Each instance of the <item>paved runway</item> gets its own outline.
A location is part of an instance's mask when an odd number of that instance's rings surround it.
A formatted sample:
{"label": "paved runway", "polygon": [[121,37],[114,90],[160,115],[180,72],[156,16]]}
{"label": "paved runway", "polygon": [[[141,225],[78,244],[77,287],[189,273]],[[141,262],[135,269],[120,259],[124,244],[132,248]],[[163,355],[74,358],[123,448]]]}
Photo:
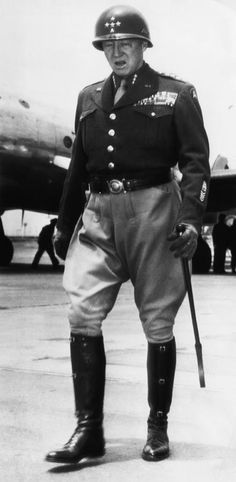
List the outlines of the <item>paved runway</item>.
{"label": "paved runway", "polygon": [[103,326],[107,359],[107,377],[105,407],[105,432],[107,443],[106,457],[90,461],[85,460],[74,466],[50,464],[43,460],[46,452],[66,442],[75,427],[68,335],[69,330],[66,318],[67,310],[67,299],[61,285],[62,270],[53,271],[47,258],[43,258],[41,268],[36,272],[31,270],[30,263],[36,250],[36,242],[17,242],[13,265],[1,270],[0,313],[0,391],[0,478],[6,482],[47,482],[51,481],[112,482],[160,481],[169,482],[234,482],[236,478],[236,405],[236,275],[193,275],[193,287],[203,350],[207,388],[203,389],[199,387],[193,335],[187,298],[176,319],[177,368],[173,402],[169,420],[169,433],[171,444],[171,457],[163,462],[151,463],[143,461],[140,456],[146,436],[146,420],[148,413],[146,398],[146,344],[132,297],[132,286],[128,282],[122,287],[117,304]]}

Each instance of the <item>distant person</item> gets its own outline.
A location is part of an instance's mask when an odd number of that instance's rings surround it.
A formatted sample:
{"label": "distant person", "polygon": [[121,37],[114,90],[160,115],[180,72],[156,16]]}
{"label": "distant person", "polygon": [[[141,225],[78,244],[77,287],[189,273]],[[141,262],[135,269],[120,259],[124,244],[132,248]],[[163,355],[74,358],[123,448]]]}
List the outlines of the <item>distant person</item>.
{"label": "distant person", "polygon": [[207,242],[203,237],[202,235],[199,235],[198,240],[197,248],[193,258],[192,261],[192,271],[193,273],[204,274],[208,273],[210,271],[212,258],[211,251],[211,250]]}
{"label": "distant person", "polygon": [[232,226],[229,227],[229,248],[231,252],[231,267],[232,273],[235,273],[236,271],[236,217],[233,222]]}
{"label": "distant person", "polygon": [[54,230],[57,222],[57,218],[55,218],[51,220],[49,224],[43,227],[39,235],[38,240],[38,249],[35,255],[34,259],[32,263],[32,267],[35,269],[37,268],[40,260],[42,256],[45,251],[47,252],[54,268],[57,268],[59,264],[59,261],[54,252],[53,239]]}
{"label": "distant person", "polygon": [[226,224],[225,219],[226,221],[226,215],[222,213],[219,216],[218,222],[214,225],[212,233],[214,249],[214,254],[213,271],[217,274],[221,274],[225,273],[225,265],[226,251],[229,246],[229,228]]}

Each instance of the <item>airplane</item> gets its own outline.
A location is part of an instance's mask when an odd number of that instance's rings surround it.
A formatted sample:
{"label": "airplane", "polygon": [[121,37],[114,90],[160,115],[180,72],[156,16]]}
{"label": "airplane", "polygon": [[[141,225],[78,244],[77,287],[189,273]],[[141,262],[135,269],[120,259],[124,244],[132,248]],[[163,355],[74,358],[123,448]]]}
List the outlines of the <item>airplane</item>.
{"label": "airplane", "polygon": [[[7,210],[19,209],[57,215],[61,194],[67,169],[69,165],[74,137],[74,133],[71,128],[54,119],[48,119],[48,109],[22,98],[9,95],[0,95],[0,216]],[[229,168],[227,159],[222,156],[218,156],[211,169],[210,189],[206,214],[204,218],[204,226],[216,223],[218,212],[234,212],[236,208],[236,171]],[[198,248],[193,260],[193,272],[208,272],[211,264],[211,254],[209,246],[200,235],[199,237]],[[10,239],[5,235],[2,223],[0,218],[0,266],[5,266],[11,263],[13,255],[13,245]]]}
{"label": "airplane", "polygon": [[[207,207],[203,220],[203,226],[209,226],[213,225],[217,222],[219,213],[223,213],[229,216],[236,217],[236,169],[230,169],[227,158],[223,156],[218,155],[211,169],[210,186]],[[198,246],[192,261],[192,269],[193,273],[202,273],[200,274],[208,273],[211,267],[212,257],[210,247],[201,234],[198,239]]]}
{"label": "airplane", "polygon": [[[50,117],[50,109],[23,98],[3,93],[0,97],[0,216],[7,210],[19,209],[51,214],[57,214],[66,171],[68,167],[71,155],[74,134],[70,127],[59,121],[59,113]],[[0,217],[0,266],[7,265],[11,262],[13,255],[13,245],[11,241],[4,233],[4,229]]]}

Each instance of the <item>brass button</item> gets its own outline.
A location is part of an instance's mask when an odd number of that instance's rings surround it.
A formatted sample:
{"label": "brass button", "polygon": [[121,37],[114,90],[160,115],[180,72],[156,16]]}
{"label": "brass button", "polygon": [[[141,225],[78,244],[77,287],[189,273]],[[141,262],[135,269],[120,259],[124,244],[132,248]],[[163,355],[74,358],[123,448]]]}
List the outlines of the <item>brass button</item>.
{"label": "brass button", "polygon": [[111,113],[109,117],[111,120],[115,120],[116,118],[116,114],[115,113]]}
{"label": "brass button", "polygon": [[109,162],[108,167],[109,169],[113,169],[115,166],[116,165],[112,162]]}
{"label": "brass button", "polygon": [[110,129],[108,132],[108,133],[110,136],[114,136],[115,134],[115,130],[114,129]]}
{"label": "brass button", "polygon": [[113,152],[114,151],[114,147],[111,145],[110,144],[107,148],[108,153],[109,152]]}

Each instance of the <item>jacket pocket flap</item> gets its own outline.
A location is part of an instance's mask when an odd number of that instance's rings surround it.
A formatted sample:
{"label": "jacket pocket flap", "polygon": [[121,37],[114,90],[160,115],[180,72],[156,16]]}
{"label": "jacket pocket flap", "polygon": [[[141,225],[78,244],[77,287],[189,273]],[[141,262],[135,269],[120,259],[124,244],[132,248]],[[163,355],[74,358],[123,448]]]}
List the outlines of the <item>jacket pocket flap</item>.
{"label": "jacket pocket flap", "polygon": [[173,107],[166,105],[137,105],[133,107],[135,111],[148,117],[153,119],[169,115],[172,115],[173,111]]}

